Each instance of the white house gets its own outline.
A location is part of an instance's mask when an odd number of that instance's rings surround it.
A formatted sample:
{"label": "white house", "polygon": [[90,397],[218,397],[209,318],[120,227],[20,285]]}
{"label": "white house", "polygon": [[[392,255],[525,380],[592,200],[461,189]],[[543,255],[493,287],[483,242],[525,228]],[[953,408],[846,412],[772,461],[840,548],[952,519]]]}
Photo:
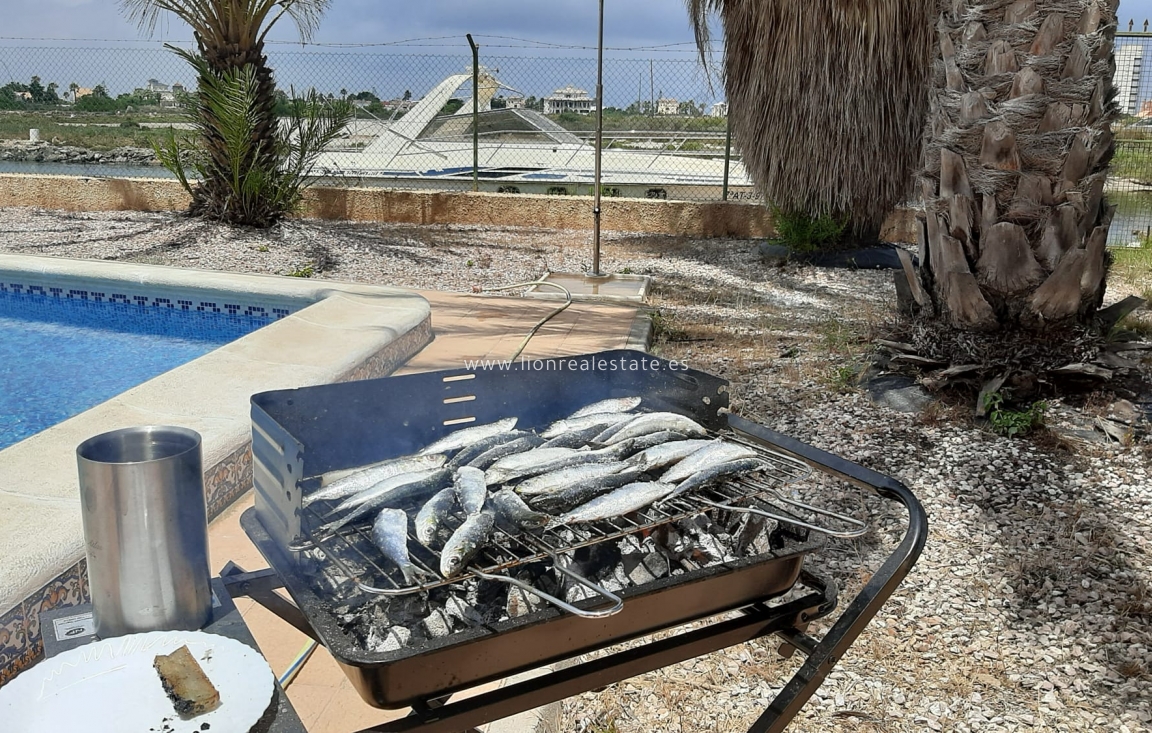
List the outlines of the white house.
{"label": "white house", "polygon": [[713,117],[723,118],[728,116],[728,103],[725,101],[721,101],[713,104],[710,110],[709,115]]}
{"label": "white house", "polygon": [[594,99],[588,96],[588,91],[568,85],[560,89],[555,90],[552,95],[544,98],[544,114],[559,114],[565,112],[575,112],[581,114],[589,114],[595,111],[596,103]]}
{"label": "white house", "polygon": [[677,115],[679,112],[679,104],[677,100],[673,98],[666,98],[662,97],[657,100],[657,115]]}

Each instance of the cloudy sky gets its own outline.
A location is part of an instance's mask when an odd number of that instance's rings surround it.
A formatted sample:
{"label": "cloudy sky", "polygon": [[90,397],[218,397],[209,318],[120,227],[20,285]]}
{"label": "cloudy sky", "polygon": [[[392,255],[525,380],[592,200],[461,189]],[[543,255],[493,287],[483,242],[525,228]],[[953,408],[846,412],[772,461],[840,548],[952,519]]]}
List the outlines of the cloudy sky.
{"label": "cloudy sky", "polygon": [[[417,97],[448,74],[462,72],[469,58],[464,33],[472,32],[482,47],[482,62],[499,69],[502,81],[528,94],[542,95],[569,83],[591,90],[596,82],[590,51],[585,48],[524,48],[524,39],[547,45],[594,47],[596,39],[596,0],[334,0],[313,41],[348,46],[302,51],[297,44],[280,44],[269,48],[279,83],[328,91],[372,89],[385,98],[410,88]],[[72,81],[88,87],[102,82],[114,93],[130,90],[152,76],[168,83],[191,81],[183,66],[160,47],[159,40],[184,41],[191,37],[186,27],[174,21],[161,24],[149,38],[123,16],[116,0],[0,0],[0,80],[26,80],[34,73],[65,88]],[[708,103],[720,96],[695,65],[694,47],[682,0],[606,0],[606,45],[637,50],[616,52],[606,71],[607,103],[621,105],[660,94]],[[1152,18],[1152,0],[1120,0],[1121,28],[1133,17],[1139,30],[1144,18]],[[298,37],[286,21],[273,34],[278,41],[292,41]],[[400,45],[356,48],[354,44],[393,44],[411,39],[429,39]],[[524,57],[546,57],[539,63],[529,63]],[[73,39],[65,43],[36,39]]]}

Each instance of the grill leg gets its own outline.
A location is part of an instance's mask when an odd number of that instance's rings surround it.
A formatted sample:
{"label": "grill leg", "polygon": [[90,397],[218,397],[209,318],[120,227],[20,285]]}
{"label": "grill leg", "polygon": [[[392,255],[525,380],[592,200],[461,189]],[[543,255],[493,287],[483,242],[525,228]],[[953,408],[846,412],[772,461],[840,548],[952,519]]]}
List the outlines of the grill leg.
{"label": "grill leg", "polygon": [[318,636],[304,615],[297,606],[274,591],[285,584],[274,569],[268,568],[259,571],[249,572],[230,561],[219,574],[229,593],[233,598],[245,596],[249,597],[304,634],[319,642]]}

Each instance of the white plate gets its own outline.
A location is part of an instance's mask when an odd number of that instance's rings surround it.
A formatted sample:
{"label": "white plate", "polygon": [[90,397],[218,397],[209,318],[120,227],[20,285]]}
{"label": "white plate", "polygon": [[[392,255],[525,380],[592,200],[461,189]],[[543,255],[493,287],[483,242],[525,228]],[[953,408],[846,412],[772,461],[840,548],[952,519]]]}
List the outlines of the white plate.
{"label": "white plate", "polygon": [[[231,638],[200,632],[165,631],[143,633],[108,639],[69,650],[28,669],[0,690],[0,729],[25,733],[54,733],[71,730],[93,733],[161,733],[199,733],[206,722],[211,733],[247,733],[268,708],[275,685],[272,671],[259,652]],[[185,644],[220,694],[221,704],[215,711],[182,721],[164,690],[153,664],[154,656],[170,653]]]}

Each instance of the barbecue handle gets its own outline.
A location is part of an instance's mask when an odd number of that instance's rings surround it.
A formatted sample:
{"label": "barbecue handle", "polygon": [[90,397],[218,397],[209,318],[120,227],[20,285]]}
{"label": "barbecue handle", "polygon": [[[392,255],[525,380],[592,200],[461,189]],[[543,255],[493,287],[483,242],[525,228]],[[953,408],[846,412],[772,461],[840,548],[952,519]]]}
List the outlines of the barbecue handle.
{"label": "barbecue handle", "polygon": [[585,618],[600,618],[610,616],[620,612],[623,608],[624,604],[623,600],[612,592],[569,570],[559,563],[554,556],[554,568],[610,601],[610,606],[594,609],[585,609],[577,607],[542,591],[529,584],[509,576],[488,573],[475,569],[469,571],[474,575],[480,578],[504,583],[516,586],[570,613]]}
{"label": "barbecue handle", "polygon": [[908,514],[908,527],[900,544],[865,585],[807,657],[806,661],[784,687],[766,711],[749,729],[749,733],[781,733],[820,685],[836,663],[877,613],[910,571],[922,552],[928,534],[928,518],[923,506],[908,488],[896,480],[731,414],[730,426],[774,447],[782,449],[821,469],[861,486],[875,490],[880,497],[903,504]]}

